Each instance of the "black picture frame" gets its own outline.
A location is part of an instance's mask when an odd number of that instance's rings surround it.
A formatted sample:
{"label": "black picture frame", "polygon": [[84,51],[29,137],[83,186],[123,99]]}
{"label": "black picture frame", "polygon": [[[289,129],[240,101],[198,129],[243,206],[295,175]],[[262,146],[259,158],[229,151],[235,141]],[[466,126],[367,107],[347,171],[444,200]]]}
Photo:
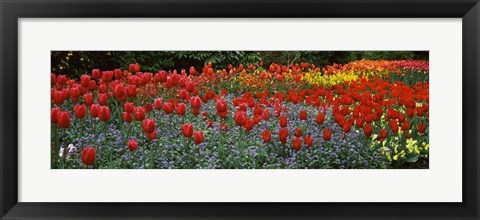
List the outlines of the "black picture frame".
{"label": "black picture frame", "polygon": [[[243,0],[141,0],[100,1],[90,0],[0,0],[1,30],[0,49],[1,53],[0,96],[0,155],[1,159],[0,218],[5,219],[165,219],[337,219],[479,219],[479,128],[479,70],[480,52],[480,5],[477,0],[301,0]],[[307,17],[348,17],[395,18],[399,17],[416,18],[436,18],[453,17],[462,18],[462,50],[463,62],[462,72],[463,170],[463,203],[457,203],[22,203],[18,202],[18,74],[18,18],[62,18],[71,18],[138,17],[211,17],[215,18],[232,17]]]}

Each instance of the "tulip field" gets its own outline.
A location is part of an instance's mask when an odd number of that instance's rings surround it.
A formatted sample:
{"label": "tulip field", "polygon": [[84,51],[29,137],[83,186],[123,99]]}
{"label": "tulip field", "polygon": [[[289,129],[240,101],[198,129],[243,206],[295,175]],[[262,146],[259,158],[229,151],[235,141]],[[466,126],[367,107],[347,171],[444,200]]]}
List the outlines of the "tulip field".
{"label": "tulip field", "polygon": [[141,64],[130,64],[128,69],[101,70],[94,69],[78,78],[70,78],[66,75],[51,73],[51,169],[408,169],[429,169],[429,62],[424,60],[357,60],[343,65],[337,64],[322,66],[306,63],[294,63],[289,66],[262,62],[246,65],[217,66],[209,62],[201,69],[186,67],[180,71],[162,70],[155,72],[142,72]]}

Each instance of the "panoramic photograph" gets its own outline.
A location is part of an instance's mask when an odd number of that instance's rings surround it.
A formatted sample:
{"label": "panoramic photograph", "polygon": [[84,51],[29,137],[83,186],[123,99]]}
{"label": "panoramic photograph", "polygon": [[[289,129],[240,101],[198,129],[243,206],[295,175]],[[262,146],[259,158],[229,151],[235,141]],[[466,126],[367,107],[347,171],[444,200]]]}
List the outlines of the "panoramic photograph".
{"label": "panoramic photograph", "polygon": [[429,169],[429,51],[51,51],[51,150],[51,169]]}

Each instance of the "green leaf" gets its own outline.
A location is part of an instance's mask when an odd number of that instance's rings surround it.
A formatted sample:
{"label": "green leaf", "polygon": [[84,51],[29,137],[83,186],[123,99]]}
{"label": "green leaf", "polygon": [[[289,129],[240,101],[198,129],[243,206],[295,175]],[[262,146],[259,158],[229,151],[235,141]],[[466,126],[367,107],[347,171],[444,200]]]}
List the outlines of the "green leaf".
{"label": "green leaf", "polygon": [[417,161],[419,157],[419,155],[417,154],[410,154],[409,156],[408,154],[406,161],[409,162],[413,163]]}

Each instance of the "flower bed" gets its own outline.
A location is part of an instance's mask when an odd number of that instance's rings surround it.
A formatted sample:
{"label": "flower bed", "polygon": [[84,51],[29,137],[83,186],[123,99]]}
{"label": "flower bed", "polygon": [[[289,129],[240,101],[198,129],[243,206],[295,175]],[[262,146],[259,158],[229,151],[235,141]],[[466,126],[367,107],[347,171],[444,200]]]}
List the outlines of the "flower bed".
{"label": "flower bed", "polygon": [[361,60],[343,65],[333,65],[322,68],[303,63],[288,66],[255,64],[217,69],[210,62],[199,72],[192,67],[188,70],[151,73],[141,72],[139,64],[131,64],[128,70],[101,71],[96,69],[77,80],[51,73],[52,168],[225,168],[229,169],[322,168],[428,168],[428,144],[429,106],[428,61],[375,61]]}

